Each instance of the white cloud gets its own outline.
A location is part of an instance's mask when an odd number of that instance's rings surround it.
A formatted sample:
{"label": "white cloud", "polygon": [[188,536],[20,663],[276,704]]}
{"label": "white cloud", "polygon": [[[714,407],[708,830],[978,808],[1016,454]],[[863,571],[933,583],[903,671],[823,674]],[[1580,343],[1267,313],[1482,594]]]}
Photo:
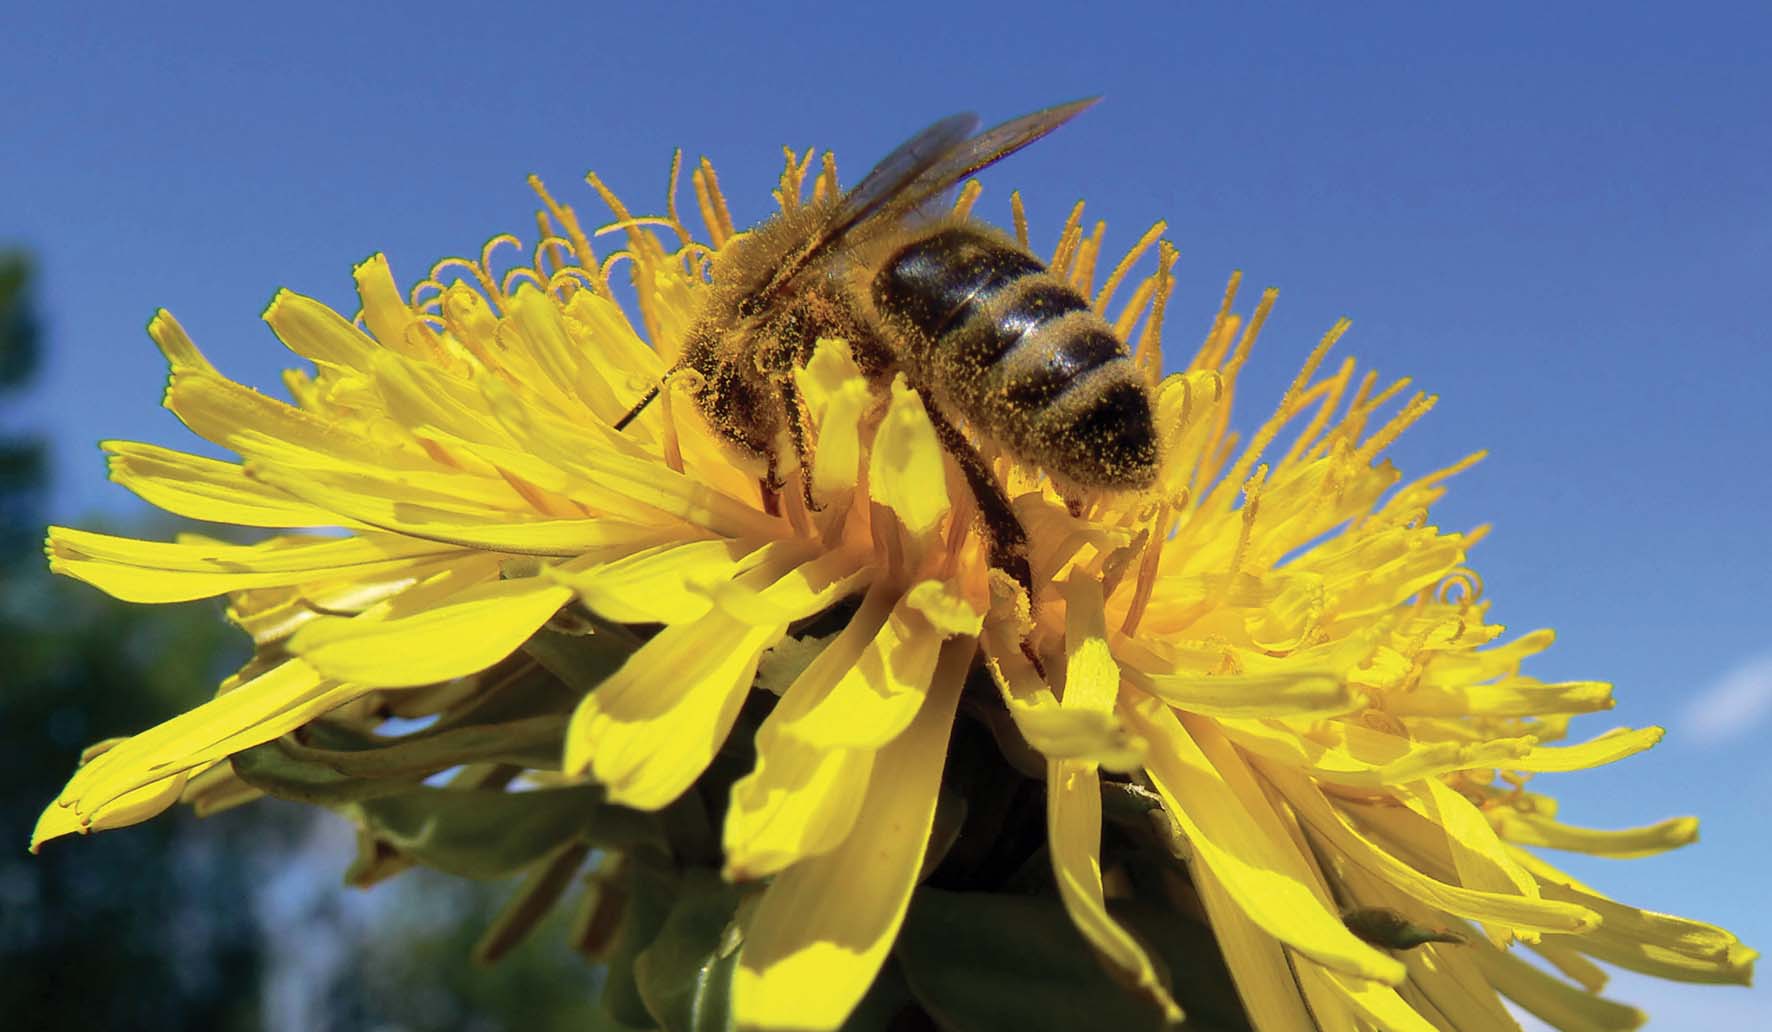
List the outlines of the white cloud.
{"label": "white cloud", "polygon": [[1762,654],[1738,666],[1689,701],[1684,716],[1684,738],[1690,744],[1711,745],[1732,741],[1747,735],[1772,716],[1772,654]]}

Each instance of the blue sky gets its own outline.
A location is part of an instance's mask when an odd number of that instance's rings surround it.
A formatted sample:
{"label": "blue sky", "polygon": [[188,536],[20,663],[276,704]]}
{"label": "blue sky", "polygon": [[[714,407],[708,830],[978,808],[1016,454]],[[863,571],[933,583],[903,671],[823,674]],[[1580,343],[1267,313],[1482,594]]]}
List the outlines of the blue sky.
{"label": "blue sky", "polygon": [[[32,426],[55,441],[55,520],[140,512],[139,502],[105,483],[95,441],[120,436],[188,447],[190,438],[157,404],[164,371],[142,328],[156,306],[167,305],[225,371],[270,391],[287,356],[257,319],[274,288],[284,285],[352,310],[349,266],[378,249],[411,281],[438,256],[475,251],[494,232],[531,228],[527,173],[590,209],[580,175],[591,167],[639,207],[659,201],[672,147],[715,158],[740,221],[762,215],[784,143],[835,147],[852,176],[914,128],[959,109],[996,119],[1096,92],[1105,102],[993,173],[979,213],[1005,220],[1007,188],[1020,186],[1046,242],[1079,195],[1122,245],[1160,217],[1182,251],[1170,339],[1195,338],[1232,268],[1283,293],[1247,379],[1243,425],[1261,417],[1321,331],[1343,314],[1355,320],[1343,352],[1442,395],[1440,407],[1392,452],[1405,471],[1425,472],[1481,446],[1492,458],[1456,481],[1439,522],[1497,527],[1473,558],[1502,623],[1559,628],[1560,644],[1529,669],[1546,679],[1605,678],[1618,684],[1619,708],[1585,726],[1666,724],[1669,741],[1614,770],[1555,778],[1568,821],[1616,827],[1694,811],[1706,820],[1703,842],[1669,858],[1569,865],[1624,900],[1726,922],[1758,947],[1772,943],[1772,904],[1761,887],[1772,773],[1772,629],[1765,600],[1772,338],[1763,309],[1772,256],[1770,8],[1763,5],[1292,5],[1127,4],[1084,18],[1067,5],[771,4],[767,13],[532,3],[518,6],[291,4],[273,19],[239,6],[27,5],[8,15],[11,50],[0,74],[0,242],[34,249],[52,358],[39,395],[1,415],[6,427]],[[1625,995],[1727,1024],[1766,1004],[1761,991],[1637,988]]]}

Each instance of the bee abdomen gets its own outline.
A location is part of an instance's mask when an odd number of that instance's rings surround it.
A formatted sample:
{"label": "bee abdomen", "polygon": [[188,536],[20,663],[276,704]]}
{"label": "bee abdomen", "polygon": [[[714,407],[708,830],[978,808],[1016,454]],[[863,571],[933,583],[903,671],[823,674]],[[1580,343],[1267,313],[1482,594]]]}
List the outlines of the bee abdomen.
{"label": "bee abdomen", "polygon": [[964,224],[940,228],[895,252],[872,284],[876,306],[911,329],[913,359],[926,382],[970,420],[1018,454],[1075,483],[1120,489],[1147,486],[1155,475],[1156,445],[1148,390],[1126,347],[1090,308],[1086,299],[1025,252],[990,229]]}

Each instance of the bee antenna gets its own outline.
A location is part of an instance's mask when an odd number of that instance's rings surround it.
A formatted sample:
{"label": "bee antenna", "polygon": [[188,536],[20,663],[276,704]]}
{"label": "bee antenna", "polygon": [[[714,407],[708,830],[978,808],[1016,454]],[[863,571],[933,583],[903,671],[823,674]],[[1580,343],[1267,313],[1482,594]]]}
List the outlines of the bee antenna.
{"label": "bee antenna", "polygon": [[651,402],[657,398],[660,392],[660,386],[655,385],[625,414],[613,424],[613,429],[618,432],[623,430],[646,409]]}

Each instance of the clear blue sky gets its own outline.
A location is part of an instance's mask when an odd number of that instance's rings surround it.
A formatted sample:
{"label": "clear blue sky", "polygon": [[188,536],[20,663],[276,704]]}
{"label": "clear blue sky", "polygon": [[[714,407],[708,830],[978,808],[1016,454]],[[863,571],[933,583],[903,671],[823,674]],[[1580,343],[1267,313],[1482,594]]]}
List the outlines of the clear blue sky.
{"label": "clear blue sky", "polygon": [[[157,404],[164,371],[142,328],[156,305],[168,305],[226,371],[269,390],[286,355],[257,320],[274,287],[285,285],[351,309],[350,264],[385,249],[404,280],[500,231],[530,228],[529,171],[589,209],[579,175],[593,166],[629,198],[659,199],[672,147],[714,156],[742,221],[762,214],[783,143],[836,147],[852,176],[914,128],[963,108],[995,120],[1077,95],[1105,94],[1105,103],[997,172],[979,212],[1003,219],[1008,184],[1021,185],[1047,240],[1078,195],[1124,245],[1160,216],[1183,251],[1172,337],[1194,337],[1233,267],[1283,293],[1250,377],[1246,422],[1262,415],[1319,332],[1344,313],[1355,321],[1346,352],[1444,395],[1441,405],[1393,454],[1417,472],[1486,446],[1493,458],[1456,481],[1442,524],[1497,524],[1474,558],[1503,623],[1559,628],[1561,643],[1531,669],[1542,677],[1613,679],[1621,704],[1585,726],[1666,724],[1664,746],[1608,772],[1557,778],[1567,820],[1615,827],[1693,811],[1705,818],[1704,841],[1673,858],[1571,865],[1620,898],[1728,923],[1760,948],[1772,947],[1772,904],[1763,887],[1772,773],[1772,629],[1766,602],[1772,335],[1764,309],[1772,270],[1771,8],[1761,4],[1296,5],[1124,4],[1081,18],[1067,5],[835,4],[825,1],[736,14],[677,5],[285,5],[274,19],[238,5],[15,4],[0,85],[0,241],[36,250],[52,360],[40,395],[2,418],[54,437],[57,521],[139,511],[133,498],[104,482],[96,440],[122,436],[184,446],[190,439]],[[1759,991],[1627,992],[1646,1001],[1673,999],[1727,1027],[1765,997]],[[1700,720],[1691,709],[1709,691],[1726,691],[1733,719]]]}

